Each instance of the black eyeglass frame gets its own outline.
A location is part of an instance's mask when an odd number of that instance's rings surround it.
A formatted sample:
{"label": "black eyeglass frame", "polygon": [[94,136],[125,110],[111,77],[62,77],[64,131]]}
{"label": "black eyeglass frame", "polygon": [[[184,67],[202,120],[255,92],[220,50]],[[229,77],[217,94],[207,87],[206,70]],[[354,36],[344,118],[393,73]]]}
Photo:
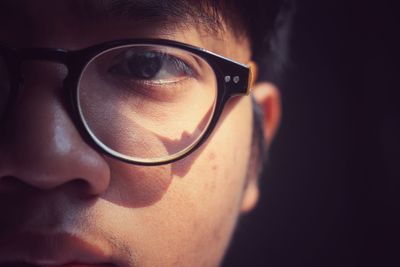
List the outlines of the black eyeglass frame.
{"label": "black eyeglass frame", "polygon": [[[69,107],[75,125],[86,141],[92,144],[103,153],[111,157],[125,162],[139,165],[150,166],[166,164],[177,161],[187,156],[198,148],[208,139],[215,127],[222,113],[224,106],[231,97],[237,95],[248,95],[253,85],[256,73],[256,65],[252,62],[247,66],[202,48],[175,41],[163,39],[125,39],[102,43],[79,50],[69,50],[53,48],[12,48],[0,43],[0,52],[4,59],[8,72],[10,83],[10,88],[8,104],[6,110],[9,110],[15,100],[16,101],[23,79],[21,76],[21,66],[24,61],[31,60],[42,60],[60,63],[67,67],[68,73],[64,81],[63,87],[67,92],[69,99]],[[197,143],[175,156],[165,160],[154,161],[139,161],[119,156],[106,149],[104,144],[100,143],[92,136],[91,132],[85,125],[79,111],[78,92],[78,88],[81,75],[85,68],[90,62],[94,58],[105,51],[127,45],[160,45],[185,50],[202,58],[209,63],[215,74],[217,82],[217,96],[215,106],[215,111],[206,130]]]}

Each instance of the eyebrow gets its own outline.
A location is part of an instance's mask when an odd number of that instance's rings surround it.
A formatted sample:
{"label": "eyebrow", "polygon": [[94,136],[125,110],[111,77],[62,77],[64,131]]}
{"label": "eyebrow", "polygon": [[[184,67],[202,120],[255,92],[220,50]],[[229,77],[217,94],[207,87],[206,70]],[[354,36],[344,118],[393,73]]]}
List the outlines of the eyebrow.
{"label": "eyebrow", "polygon": [[72,12],[82,18],[87,18],[122,19],[134,19],[135,21],[151,23],[165,23],[172,24],[168,26],[188,23],[190,18],[197,14],[198,19],[207,15],[198,8],[194,8],[190,3],[192,1],[174,0],[166,0],[162,1],[158,0],[76,0],[74,1],[69,1]]}

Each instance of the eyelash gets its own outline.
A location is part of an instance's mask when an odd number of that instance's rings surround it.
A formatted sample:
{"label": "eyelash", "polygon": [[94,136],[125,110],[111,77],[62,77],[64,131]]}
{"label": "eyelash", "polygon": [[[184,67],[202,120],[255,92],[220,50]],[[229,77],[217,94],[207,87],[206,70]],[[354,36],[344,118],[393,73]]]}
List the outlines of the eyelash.
{"label": "eyelash", "polygon": [[[186,82],[192,78],[195,78],[197,74],[194,67],[185,60],[177,56],[161,51],[148,50],[150,51],[141,51],[134,53],[131,56],[126,54],[130,51],[125,51],[117,55],[111,62],[116,62],[109,67],[107,72],[111,74],[113,82],[117,82],[124,90],[127,94],[138,94],[150,99],[164,100],[172,97],[175,98],[180,95],[182,95],[182,90],[186,89],[191,86],[185,86]],[[140,57],[141,55],[146,62],[146,53],[148,53],[148,59],[155,59],[162,63],[157,70],[156,75],[146,79],[146,77],[143,79],[134,77],[136,73],[130,73],[129,60],[136,56],[137,56],[136,61],[140,61]],[[154,80],[151,78],[161,74],[159,73],[164,69],[166,69],[167,75],[171,74],[171,80],[168,81],[168,77],[164,79]],[[115,78],[115,74],[123,78],[121,79]],[[175,73],[177,78],[174,80]],[[128,76],[133,76],[133,78]]]}
{"label": "eyelash", "polygon": [[[139,52],[128,54],[131,51],[126,51],[119,56],[116,64],[112,65],[109,69],[110,73],[116,74],[137,80],[134,82],[143,81],[147,81],[150,83],[150,80],[161,74],[162,75],[170,76],[164,79],[162,77],[159,79],[164,81],[160,83],[169,83],[172,81],[165,81],[171,78],[193,76],[195,71],[183,60],[176,56],[165,53],[161,51],[151,51]],[[151,83],[156,83],[154,80]]]}

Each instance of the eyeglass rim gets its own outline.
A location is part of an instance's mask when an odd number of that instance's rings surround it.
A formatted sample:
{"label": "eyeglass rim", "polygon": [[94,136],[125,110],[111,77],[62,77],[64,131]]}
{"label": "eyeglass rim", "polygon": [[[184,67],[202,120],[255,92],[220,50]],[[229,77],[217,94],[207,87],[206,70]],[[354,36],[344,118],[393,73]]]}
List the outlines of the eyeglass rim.
{"label": "eyeglass rim", "polygon": [[[5,60],[9,73],[20,73],[19,69],[22,62],[31,59],[54,61],[64,64],[68,69],[68,74],[64,81],[64,88],[69,91],[72,116],[76,126],[83,137],[105,154],[119,160],[128,163],[147,166],[151,166],[167,164],[177,161],[189,155],[196,150],[206,141],[213,131],[221,115],[226,102],[232,97],[236,95],[248,95],[253,85],[256,73],[256,66],[253,61],[246,65],[240,63],[202,48],[173,40],[161,39],[127,39],[115,40],[98,44],[79,50],[68,50],[56,48],[12,48],[0,43],[0,50]],[[84,124],[83,119],[79,113],[78,90],[80,76],[87,65],[94,58],[104,51],[114,48],[127,45],[161,45],[188,51],[204,59],[211,67],[214,71],[217,83],[217,97],[215,101],[215,110],[205,131],[199,140],[194,144],[185,149],[180,153],[175,153],[173,157],[156,161],[152,160],[138,160],[127,157],[120,153],[114,153],[117,151],[110,151],[98,143],[94,137],[90,134],[88,129]],[[19,81],[13,86],[15,82],[11,81],[11,86],[13,95],[18,89]],[[239,77],[239,81],[233,82],[233,77]],[[15,76],[11,75],[10,79],[14,80]],[[10,71],[12,68],[16,68],[15,72]]]}
{"label": "eyeglass rim", "polygon": [[[171,155],[161,157],[147,158],[143,158],[135,156],[129,156],[125,154],[121,153],[105,144],[93,131],[88,122],[82,108],[79,91],[81,87],[80,83],[87,67],[94,61],[98,58],[107,53],[115,50],[123,48],[136,47],[146,47],[144,46],[154,47],[159,46],[157,47],[171,48],[171,46],[138,43],[136,44],[130,44],[113,47],[102,51],[103,52],[97,54],[88,61],[85,67],[82,71],[77,87],[78,92],[76,95],[77,99],[76,102],[78,103],[77,107],[80,118],[86,130],[93,140],[104,150],[108,152],[108,154],[115,154],[119,158],[124,158],[124,160],[131,162],[139,162],[143,164],[163,163],[181,156],[185,154],[189,151],[199,142],[209,126],[212,116],[208,121],[206,126],[201,135],[194,140],[190,145],[179,151]],[[212,115],[214,113],[216,105],[216,98],[215,98],[212,105],[213,109]],[[179,50],[184,51],[190,54],[191,53],[186,50],[179,49]],[[216,95],[219,93],[216,87]],[[215,74],[214,70],[211,71]],[[173,49],[178,49],[174,47]],[[208,66],[211,68],[211,65]]]}

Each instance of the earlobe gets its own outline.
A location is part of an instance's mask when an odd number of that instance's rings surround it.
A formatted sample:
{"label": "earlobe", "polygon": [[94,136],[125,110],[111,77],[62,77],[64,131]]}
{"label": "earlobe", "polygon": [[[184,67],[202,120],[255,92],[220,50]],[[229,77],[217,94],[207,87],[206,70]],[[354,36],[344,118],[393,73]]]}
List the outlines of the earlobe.
{"label": "earlobe", "polygon": [[247,185],[247,187],[245,188],[240,210],[242,213],[246,213],[251,211],[254,208],[258,201],[259,197],[259,188],[256,179],[252,179]]}
{"label": "earlobe", "polygon": [[277,130],[280,123],[281,113],[281,109],[280,96],[277,87],[271,83],[265,82],[259,82],[254,85],[252,90],[256,103],[258,104],[263,112],[264,116],[263,120],[264,124],[264,138],[267,144],[270,144]]}

